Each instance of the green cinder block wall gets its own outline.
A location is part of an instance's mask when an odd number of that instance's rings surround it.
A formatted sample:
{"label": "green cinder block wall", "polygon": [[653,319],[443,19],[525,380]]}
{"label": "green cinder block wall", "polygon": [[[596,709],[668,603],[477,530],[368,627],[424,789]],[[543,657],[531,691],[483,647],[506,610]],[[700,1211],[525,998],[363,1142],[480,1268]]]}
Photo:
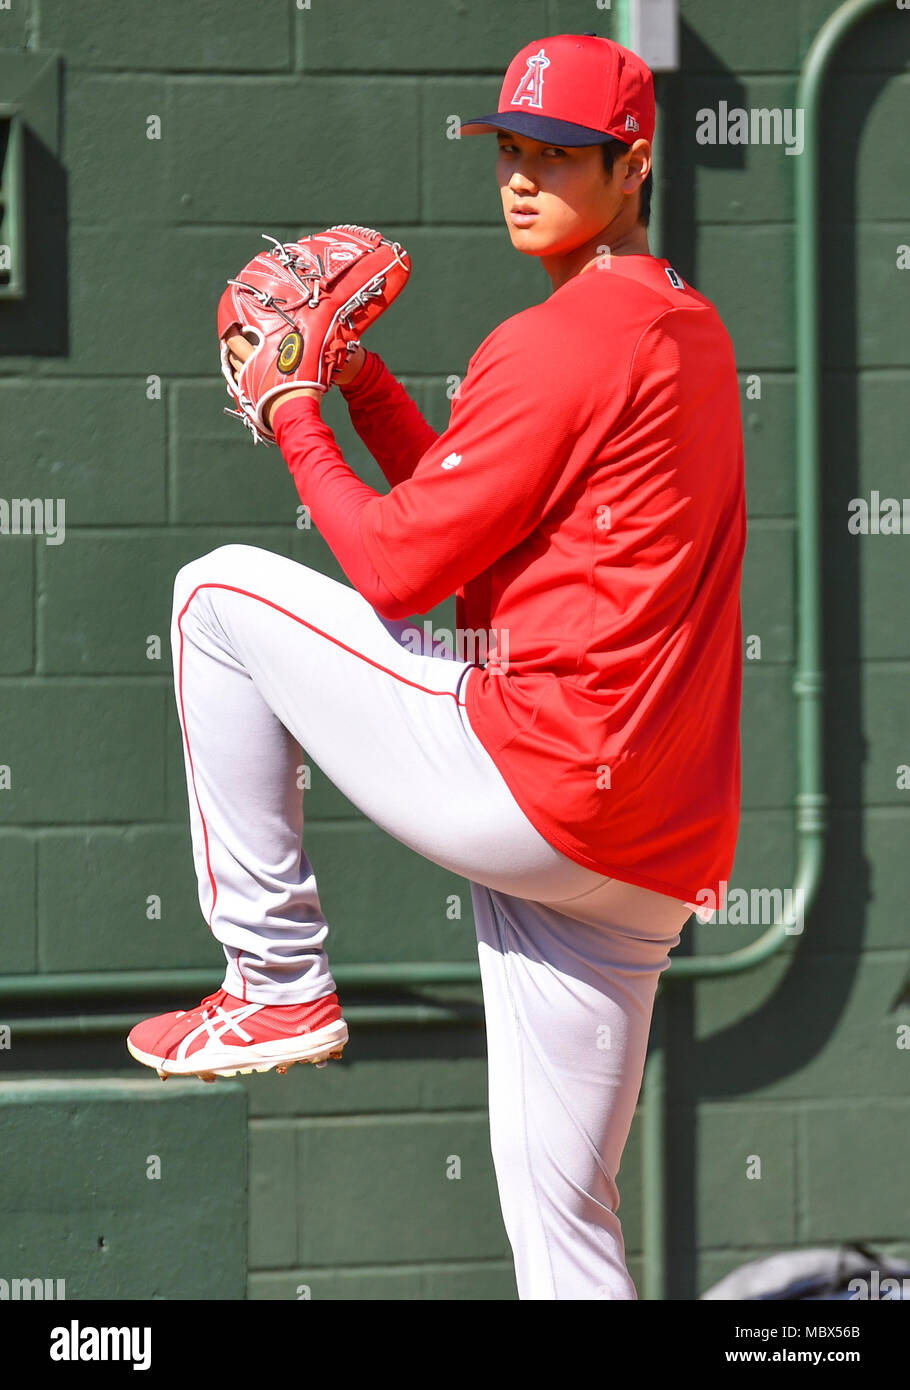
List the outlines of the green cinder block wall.
{"label": "green cinder block wall", "polygon": [[[9,82],[17,55],[58,56],[54,135],[30,140],[26,299],[0,301],[0,496],[66,498],[65,544],[34,536],[0,536],[0,760],[11,776],[0,796],[3,977],[135,969],[221,968],[196,902],[167,640],[173,575],[184,562],[229,540],[261,545],[345,579],[320,535],[298,525],[297,496],[276,450],[257,449],[228,416],[214,342],[214,309],[224,281],[268,233],[281,237],[346,220],[380,227],[408,247],[414,268],[407,292],[370,338],[440,431],[470,354],[496,323],[547,293],[544,273],[510,249],[487,141],[449,139],[450,119],[492,109],[508,59],[530,39],[557,31],[615,33],[616,9],[581,0],[442,0],[421,7],[398,0],[197,0],[15,0],[0,15],[0,77]],[[910,271],[899,269],[899,247],[910,241],[910,187],[901,137],[910,116],[910,16],[893,9],[864,21],[838,56],[823,113],[826,150],[823,188],[825,768],[832,820],[823,890],[806,928],[768,965],[742,976],[667,991],[669,1296],[689,1300],[746,1259],[786,1247],[861,1238],[910,1253],[910,1210],[899,1160],[910,1123],[907,931],[910,890],[910,793],[898,773],[910,760],[910,536],[850,536],[846,523],[850,498],[908,493]],[[761,658],[746,660],[743,709],[743,820],[732,887],[788,887],[794,867],[795,411],[793,164],[779,146],[698,146],[695,114],[704,106],[791,107],[806,49],[836,0],[681,0],[681,71],[662,77],[661,253],[717,304],[733,337],[742,384],[750,529],[743,588],[744,634],[761,639]],[[230,1083],[247,1107],[228,1127],[237,1167],[210,1180],[233,1184],[248,1217],[246,1292],[251,1299],[512,1299],[516,1295],[489,1156],[483,1028],[461,1025],[356,1029],[343,1064]],[[307,846],[330,922],[333,963],[475,958],[469,888],[380,833],[315,767],[306,802]],[[129,1103],[179,1146],[188,1107],[200,1107],[192,1152],[202,1158],[213,1086],[157,1103],[117,1036],[16,1039],[16,1013],[66,1013],[63,1003],[5,1009],[13,1043],[0,1051],[0,1096],[62,1136],[74,1107],[114,1137],[126,1104],[97,1094],[143,1080]],[[97,1250],[70,1277],[86,1298],[154,1296],[154,1249],[146,1262],[96,1280]],[[618,1183],[630,1271],[641,1278],[640,1132],[635,1122]],[[711,953],[743,945],[761,926],[692,925],[680,950]],[[324,409],[348,459],[369,484],[386,487],[333,395]],[[38,1209],[3,1260],[54,1261]],[[189,1187],[148,1230],[165,1243]],[[139,1015],[196,1000],[105,1002]],[[427,616],[451,627],[452,601]],[[119,1172],[118,1201],[129,1207],[129,1179]],[[4,1220],[16,1187],[0,1186]],[[228,1281],[209,1296],[238,1296]]]}
{"label": "green cinder block wall", "polygon": [[13,1279],[53,1280],[54,1297],[70,1299],[241,1299],[245,1293],[247,1242],[247,1097],[234,1081],[216,1092],[176,1080],[163,1087],[156,1079],[68,1078],[0,1081],[0,1174],[6,1194],[0,1231],[0,1258],[7,1287]]}

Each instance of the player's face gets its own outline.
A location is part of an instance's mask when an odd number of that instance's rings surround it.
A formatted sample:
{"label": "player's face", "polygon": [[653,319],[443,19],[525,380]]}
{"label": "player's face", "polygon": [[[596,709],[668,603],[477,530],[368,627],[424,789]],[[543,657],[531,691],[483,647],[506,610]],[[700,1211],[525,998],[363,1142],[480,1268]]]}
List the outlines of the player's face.
{"label": "player's face", "polygon": [[[526,254],[550,257],[565,255],[597,238],[603,231],[606,244],[616,245],[614,233],[622,234],[624,220],[634,220],[634,209],[623,188],[627,181],[626,163],[621,159],[615,159],[612,174],[606,174],[599,146],[575,147],[555,146],[502,130],[497,135],[498,146],[497,171],[505,219],[514,247]],[[522,208],[533,209],[533,216],[521,216]]]}

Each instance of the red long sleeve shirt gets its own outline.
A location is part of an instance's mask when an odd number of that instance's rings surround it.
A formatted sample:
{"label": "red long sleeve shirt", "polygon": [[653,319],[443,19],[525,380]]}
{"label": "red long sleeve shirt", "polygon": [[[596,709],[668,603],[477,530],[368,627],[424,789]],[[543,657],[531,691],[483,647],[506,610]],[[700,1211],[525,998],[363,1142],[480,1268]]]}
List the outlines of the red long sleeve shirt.
{"label": "red long sleeve shirt", "polygon": [[[352,585],[383,617],[404,618],[416,610],[401,611],[401,602],[385,583],[362,546],[360,535],[360,512],[369,501],[379,495],[358,477],[342,457],[334,433],[321,417],[318,401],[312,397],[295,397],[273,412],[273,425],[277,441],[292,473],[300,497],[310,509],[311,520],[332,550]],[[341,389],[348,402],[353,425],[393,486],[411,476],[422,454],[438,438],[407,393],[375,354],[367,352],[365,363],[353,382]]]}
{"label": "red long sleeve shirt", "polygon": [[498,326],[473,354],[443,434],[437,437],[396,380],[373,354],[346,393],[353,423],[392,486],[382,495],[362,483],[344,461],[314,399],[292,400],[275,413],[275,432],[303,500],[352,584],[386,617],[426,613],[454,592],[459,633],[487,635],[489,656],[467,687],[467,716],[524,811],[545,838],[578,864],[701,907],[709,892],[722,905],[739,825],[741,654],[739,587],[745,539],[744,454],[733,346],[713,305],[680,279],[664,259],[635,255],[593,268]]}

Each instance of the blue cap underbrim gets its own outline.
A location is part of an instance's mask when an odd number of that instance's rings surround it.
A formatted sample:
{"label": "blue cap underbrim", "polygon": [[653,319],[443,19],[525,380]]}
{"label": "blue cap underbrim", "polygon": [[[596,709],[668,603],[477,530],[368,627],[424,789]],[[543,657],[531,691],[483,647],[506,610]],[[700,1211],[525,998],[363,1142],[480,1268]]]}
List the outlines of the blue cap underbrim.
{"label": "blue cap underbrim", "polygon": [[505,112],[486,115],[460,123],[460,134],[469,135],[495,132],[501,130],[520,134],[535,140],[566,146],[586,146],[603,143],[618,138],[601,131],[596,131],[591,128],[527,112]]}

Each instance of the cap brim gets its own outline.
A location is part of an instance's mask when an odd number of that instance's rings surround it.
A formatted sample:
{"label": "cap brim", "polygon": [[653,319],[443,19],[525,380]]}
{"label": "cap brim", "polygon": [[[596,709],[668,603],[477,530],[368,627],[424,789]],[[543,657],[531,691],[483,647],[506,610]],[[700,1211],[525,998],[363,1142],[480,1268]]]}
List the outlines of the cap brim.
{"label": "cap brim", "polygon": [[520,134],[532,139],[567,146],[586,146],[603,143],[617,138],[607,133],[583,126],[537,115],[529,112],[505,112],[486,115],[461,123],[459,128],[461,136],[495,132],[501,130]]}

